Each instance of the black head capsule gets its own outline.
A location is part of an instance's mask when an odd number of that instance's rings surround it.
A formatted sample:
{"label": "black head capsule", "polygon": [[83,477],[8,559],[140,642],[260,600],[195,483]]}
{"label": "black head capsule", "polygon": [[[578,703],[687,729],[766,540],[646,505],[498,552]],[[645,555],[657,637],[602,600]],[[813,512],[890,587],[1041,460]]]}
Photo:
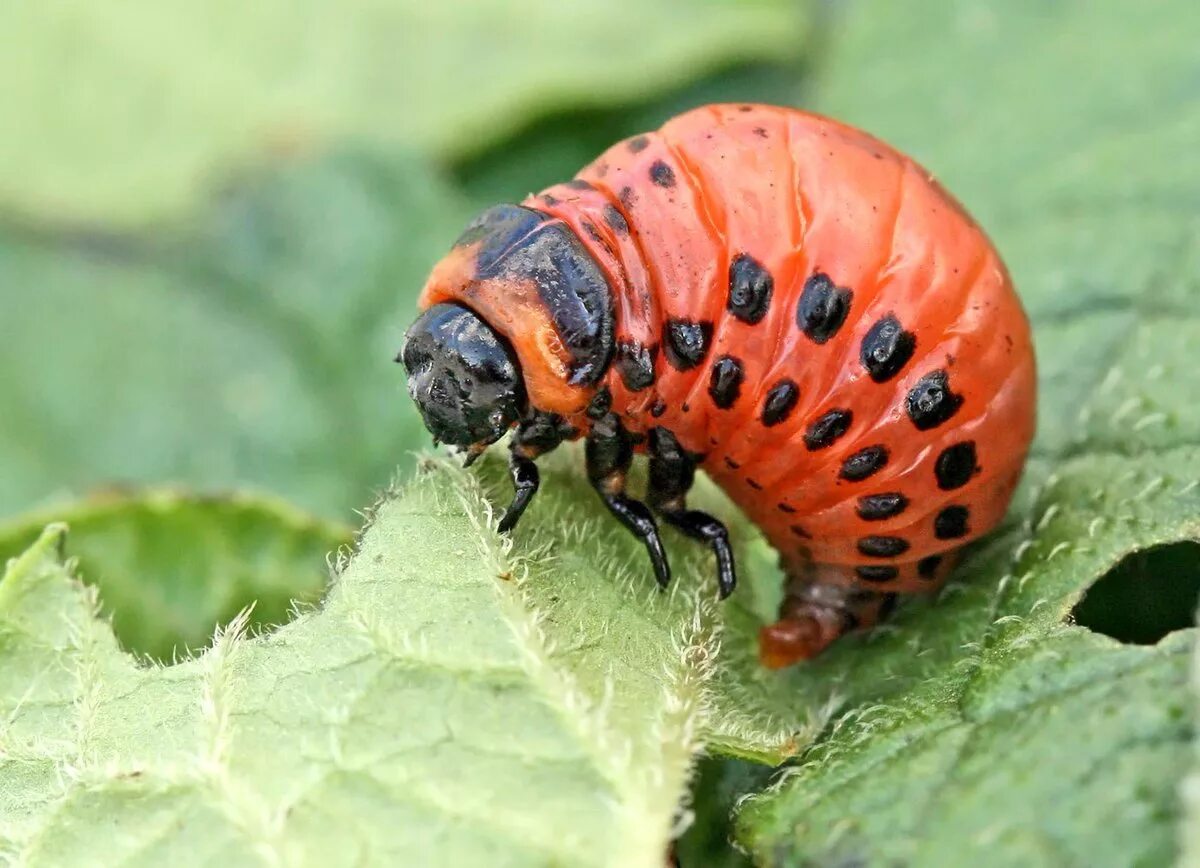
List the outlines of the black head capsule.
{"label": "black head capsule", "polygon": [[469,309],[455,304],[437,304],[422,313],[408,330],[403,350],[396,360],[404,364],[408,375],[408,391],[421,413],[426,427],[437,440],[456,446],[485,445],[496,441],[523,415],[527,402],[520,366],[512,349],[487,323]]}

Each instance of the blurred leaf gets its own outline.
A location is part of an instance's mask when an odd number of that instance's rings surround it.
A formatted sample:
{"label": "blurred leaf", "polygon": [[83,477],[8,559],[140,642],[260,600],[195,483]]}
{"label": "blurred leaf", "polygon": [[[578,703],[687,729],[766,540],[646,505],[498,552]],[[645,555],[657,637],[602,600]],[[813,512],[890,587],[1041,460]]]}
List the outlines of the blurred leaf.
{"label": "blurred leaf", "polygon": [[17,4],[0,32],[0,53],[7,59],[4,116],[9,119],[0,147],[0,204],[50,220],[144,223],[193,202],[213,175],[265,154],[304,151],[349,143],[381,147],[416,146],[448,158],[477,153],[537,116],[566,107],[609,106],[650,96],[733,62],[792,57],[803,35],[802,5],[792,0],[613,0],[602,4],[580,0],[485,0],[435,4],[406,0],[356,0],[348,4],[213,1],[204,3]]}
{"label": "blurred leaf", "polygon": [[969,208],[997,243],[1034,320],[1040,366],[1039,453],[1170,447],[1200,442],[1200,378],[1193,375],[1195,347],[1200,345],[1200,162],[1192,158],[1200,133],[1200,101],[1196,98],[1200,61],[1195,50],[1194,5],[1186,0],[1110,3],[1100,10],[1084,0],[1056,3],[1022,0],[1001,5],[975,0],[946,5],[932,0],[896,7],[877,1],[859,3],[830,36],[833,48],[817,85],[820,109],[869,130],[921,160]]}
{"label": "blurred leaf", "polygon": [[84,493],[96,485],[169,481],[192,483],[208,490],[250,485],[275,492],[316,513],[344,519],[389,479],[397,463],[409,463],[408,450],[429,441],[404,391],[403,373],[393,363],[426,273],[468,218],[462,203],[423,162],[381,162],[349,155],[276,171],[225,194],[187,227],[165,229],[145,239],[0,231],[0,295],[6,307],[0,322],[0,404],[6,409],[0,437],[0,514]]}
{"label": "blurred leaf", "polygon": [[710,729],[761,751],[776,748],[778,735],[746,726],[747,708],[722,691],[715,673],[754,662],[734,659],[723,643],[711,566],[694,545],[678,554],[679,580],[663,595],[644,577],[643,553],[606,517],[594,496],[581,509],[574,483],[552,470],[551,485],[535,506],[543,519],[523,525],[520,552],[492,530],[477,480],[458,469],[432,464],[406,490],[381,504],[352,559],[335,581],[323,604],[268,636],[245,639],[236,623],[201,656],[169,667],[143,667],[121,652],[106,622],[94,618],[95,595],[71,580],[59,552],[64,530],[56,524],[10,568],[0,587],[0,771],[6,782],[0,801],[0,854],[33,866],[89,861],[103,839],[106,861],[133,864],[344,864],[661,866],[694,753]]}
{"label": "blurred leaf", "polygon": [[746,854],[738,849],[733,839],[733,827],[731,819],[740,800],[765,788],[775,772],[772,768],[747,761],[707,755],[699,760],[693,779],[688,805],[693,821],[675,846],[680,868],[747,868],[752,864]]}
{"label": "blurred leaf", "polygon": [[953,864],[963,851],[978,852],[973,860],[988,865],[1165,865],[1175,848],[1178,779],[1191,753],[1192,719],[1185,699],[1195,630],[1174,632],[1156,646],[1125,645],[1065,622],[1089,584],[1134,551],[1184,539],[1200,539],[1200,450],[1189,448],[1133,459],[1089,455],[1064,463],[1039,495],[1024,527],[984,544],[938,602],[904,606],[891,626],[860,645],[839,648],[807,668],[803,693],[819,698],[832,685],[849,699],[848,709],[805,754],[781,788],[752,802],[739,819],[743,838],[764,865],[794,865],[852,859],[865,864]]}
{"label": "blurred leaf", "polygon": [[[327,556],[350,541],[349,529],[311,518],[280,502],[247,494],[200,498],[169,490],[101,495],[52,514],[54,519],[67,522],[71,529],[71,551],[85,580],[97,586],[105,615],[111,616],[114,631],[123,648],[165,662],[205,646],[217,625],[227,623],[247,605],[255,603],[247,626],[252,629],[283,623],[294,604],[316,603],[328,580]],[[34,515],[0,528],[0,562],[16,556],[37,540],[46,522]]]}
{"label": "blurred leaf", "polygon": [[[910,602],[887,629],[843,645],[804,669],[797,699],[808,707],[835,691],[845,710],[807,752],[784,785],[752,803],[739,820],[743,838],[762,864],[954,864],[968,851],[980,865],[1166,864],[1175,851],[1179,777],[1191,758],[1192,713],[1185,701],[1194,630],[1175,632],[1154,647],[1126,646],[1066,622],[1088,587],[1110,571],[1193,583],[1198,564],[1179,570],[1173,558],[1200,537],[1200,383],[1194,375],[1195,348],[1200,346],[1196,268],[1200,218],[1186,203],[1200,200],[1200,169],[1190,155],[1200,137],[1200,106],[1190,85],[1200,73],[1192,38],[1179,24],[1190,5],[1162,0],[1124,10],[1077,2],[1050,5],[1030,1],[999,6],[981,3],[859,4],[847,18],[825,78],[823,109],[883,136],[918,157],[975,212],[1000,245],[1034,320],[1041,371],[1040,431],[1027,479],[1005,530],[975,547],[940,600]],[[1141,630],[1162,614],[1140,610],[1121,629]],[[1196,606],[1193,598],[1177,601],[1187,615]]]}
{"label": "blurred leaf", "polygon": [[729,69],[651,101],[612,108],[575,109],[541,118],[498,147],[458,163],[454,173],[473,202],[480,208],[502,201],[514,201],[572,176],[612,144],[639,133],[658,128],[672,116],[698,106],[718,102],[759,102],[786,105],[798,105],[803,93],[808,58],[796,57],[791,64],[754,64]]}

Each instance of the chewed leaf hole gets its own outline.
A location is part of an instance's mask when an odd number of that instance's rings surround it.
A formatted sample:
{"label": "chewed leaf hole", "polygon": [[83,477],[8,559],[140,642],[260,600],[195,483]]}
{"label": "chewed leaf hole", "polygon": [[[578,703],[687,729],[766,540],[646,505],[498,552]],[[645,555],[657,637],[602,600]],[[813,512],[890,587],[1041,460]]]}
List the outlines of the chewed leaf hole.
{"label": "chewed leaf hole", "polygon": [[1093,584],[1071,613],[1076,624],[1126,643],[1139,644],[1154,644],[1171,632],[1193,626],[1200,597],[1200,542],[1180,542],[1147,549],[1130,554]]}

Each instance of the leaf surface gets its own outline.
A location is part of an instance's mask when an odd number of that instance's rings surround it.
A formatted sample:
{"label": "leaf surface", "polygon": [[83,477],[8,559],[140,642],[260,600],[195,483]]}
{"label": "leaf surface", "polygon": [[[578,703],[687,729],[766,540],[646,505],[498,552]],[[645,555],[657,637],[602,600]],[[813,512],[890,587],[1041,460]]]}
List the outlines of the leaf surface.
{"label": "leaf surface", "polygon": [[842,711],[776,788],[752,801],[739,818],[741,835],[762,865],[836,862],[950,864],[969,852],[978,865],[1165,864],[1175,854],[1181,770],[1188,765],[1194,717],[1186,695],[1195,631],[1179,630],[1153,646],[1125,645],[1071,623],[1073,608],[1091,585],[1131,555],[1145,563],[1144,583],[1198,582],[1193,548],[1173,546],[1200,538],[1200,391],[1191,360],[1200,341],[1194,261],[1200,224],[1188,201],[1200,201],[1200,170],[1188,156],[1200,131],[1200,103],[1184,95],[1200,70],[1191,40],[1177,23],[1190,15],[1188,4],[1160,0],[1131,11],[1082,3],[945,4],[860,4],[845,17],[823,83],[821,109],[872,131],[916,156],[975,213],[1005,256],[1033,321],[1040,369],[1039,433],[1025,481],[1004,529],[972,550],[939,600],[912,602],[876,637],[839,647],[798,676],[810,704],[831,690],[842,694]]}
{"label": "leaf surface", "polygon": [[646,577],[642,552],[603,516],[596,498],[581,507],[577,482],[552,468],[547,490],[515,547],[494,532],[478,477],[432,462],[408,488],[384,501],[321,605],[266,636],[247,637],[238,618],[201,655],[170,666],[141,665],[123,651],[98,610],[96,591],[74,581],[61,553],[64,526],[53,525],[10,566],[0,588],[0,772],[9,783],[0,797],[0,853],[29,865],[85,862],[103,834],[107,860],[129,864],[318,864],[661,865],[695,756],[704,738],[712,737],[745,753],[785,750],[805,733],[753,728],[753,705],[734,707],[716,673],[753,664],[721,646],[722,622],[710,565],[694,548],[673,548],[679,577],[669,594],[660,594]]}
{"label": "leaf surface", "polygon": [[227,623],[249,604],[254,606],[246,627],[256,629],[286,622],[291,608],[317,602],[329,581],[328,554],[351,541],[349,528],[310,517],[279,501],[251,494],[199,497],[175,490],[161,489],[132,492],[109,492],[42,516],[34,514],[0,527],[0,563],[15,557],[36,541],[49,520],[66,522],[71,530],[71,554],[78,559],[77,571],[98,588],[103,614],[111,617],[113,628],[123,648],[165,663],[206,645],[218,624]]}
{"label": "leaf surface", "polygon": [[0,52],[9,60],[4,116],[14,119],[0,145],[0,205],[43,218],[144,225],[195,202],[214,175],[272,156],[352,144],[387,151],[408,147],[445,158],[477,153],[532,119],[562,107],[603,106],[645,98],[733,62],[791,55],[804,33],[801,6],[782,0],[617,0],[600,4],[574,0],[466,0],[445,4],[359,0],[345,4],[259,2],[251,9],[231,0],[206,3],[121,4],[101,10],[85,2],[17,6],[0,35]]}

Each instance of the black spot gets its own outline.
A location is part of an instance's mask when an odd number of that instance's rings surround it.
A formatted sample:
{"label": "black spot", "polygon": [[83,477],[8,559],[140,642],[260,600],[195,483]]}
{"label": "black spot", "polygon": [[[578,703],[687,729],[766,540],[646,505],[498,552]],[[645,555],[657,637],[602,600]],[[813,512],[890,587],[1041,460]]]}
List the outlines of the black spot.
{"label": "black spot", "polygon": [[620,235],[629,235],[629,226],[623,214],[613,205],[608,204],[604,206],[603,213],[605,221],[612,229]]}
{"label": "black spot", "polygon": [[754,107],[751,105],[739,105],[739,111],[746,113],[753,111]]}
{"label": "black spot", "polygon": [[952,505],[941,510],[935,518],[934,525],[934,534],[936,538],[941,540],[961,538],[969,533],[969,528],[968,524],[969,514],[967,507],[959,505]]}
{"label": "black spot", "polygon": [[585,180],[576,178],[569,181],[564,185],[568,188],[579,191],[588,191],[596,189],[592,184]]}
{"label": "black spot", "polygon": [[746,482],[749,487],[757,491],[761,491],[763,487],[759,482],[751,478],[747,477]]}
{"label": "black spot", "polygon": [[736,317],[746,323],[755,324],[762,320],[767,312],[773,291],[773,277],[759,262],[747,253],[740,253],[731,261],[729,269],[727,309]]}
{"label": "black spot", "polygon": [[543,194],[539,197],[546,206],[553,206],[559,204],[559,200],[551,194]]}
{"label": "black spot", "polygon": [[760,126],[761,127],[755,127],[752,131],[752,133],[764,139],[768,138],[768,132],[765,128]]}
{"label": "black spot", "polygon": [[777,506],[778,510],[785,513],[789,514],[793,514],[797,512],[796,508],[795,508],[784,502],[780,502]]}
{"label": "black spot", "polygon": [[604,245],[604,239],[597,227],[590,221],[581,221],[581,225],[585,233],[594,241],[600,244]]}
{"label": "black spot", "polygon": [[935,474],[939,488],[943,490],[951,490],[964,486],[978,470],[975,441],[963,441],[950,446],[941,452],[935,463]]}
{"label": "black spot", "polygon": [[857,513],[860,518],[866,521],[877,521],[893,517],[903,512],[909,504],[908,498],[900,492],[888,492],[860,497],[857,504]]}
{"label": "black spot", "polygon": [[690,404],[686,401],[684,401],[681,406],[681,411],[684,413],[688,413],[690,410]]}
{"label": "black spot", "polygon": [[663,400],[660,398],[655,401],[650,410],[650,413],[653,418],[659,418],[666,412],[667,406]]}
{"label": "black spot", "polygon": [[661,187],[668,188],[673,187],[676,182],[675,175],[671,167],[661,160],[657,160],[650,166],[649,175],[653,183]]}
{"label": "black spot", "polygon": [[799,389],[796,383],[789,379],[784,379],[773,385],[767,394],[764,404],[761,419],[763,425],[769,427],[779,424],[786,420],[794,408],[799,398]]}
{"label": "black spot", "polygon": [[860,553],[867,556],[884,558],[898,556],[906,552],[910,546],[909,542],[901,537],[889,536],[873,536],[861,537],[857,542],[857,548]]}
{"label": "black spot", "polygon": [[912,357],[916,343],[914,335],[904,329],[894,314],[888,314],[873,325],[864,337],[861,345],[860,359],[874,382],[883,383],[895,376]]}
{"label": "black spot", "polygon": [[835,286],[827,274],[817,272],[806,280],[797,307],[796,320],[803,333],[817,344],[823,344],[833,337],[846,319],[853,296],[851,290]]}
{"label": "black spot", "polygon": [[619,192],[618,197],[620,201],[627,209],[632,207],[635,201],[636,197],[635,191],[629,186],[623,186]]}
{"label": "black spot", "polygon": [[847,458],[842,465],[839,476],[848,481],[860,481],[869,477],[887,465],[889,455],[888,450],[883,445],[873,445],[860,450]]}
{"label": "black spot", "polygon": [[639,153],[649,146],[650,142],[649,138],[644,135],[639,135],[628,140],[627,145],[628,149],[633,153]]}
{"label": "black spot", "polygon": [[741,467],[740,463],[731,458],[727,456],[724,458],[724,462],[728,468],[732,470],[736,470]]}
{"label": "black spot", "polygon": [[708,392],[714,403],[719,409],[728,409],[734,405],[739,398],[744,377],[744,373],[739,360],[734,357],[726,355],[718,358],[712,367]]}
{"label": "black spot", "polygon": [[937,427],[955,414],[963,403],[963,397],[950,389],[947,373],[943,370],[939,369],[923,376],[907,395],[906,402],[907,413],[917,429],[922,431]]}
{"label": "black spot", "polygon": [[852,411],[843,409],[835,409],[826,413],[811,423],[805,433],[804,438],[805,445],[809,451],[815,451],[829,447],[838,439],[844,435],[852,423]]}
{"label": "black spot", "polygon": [[617,346],[616,365],[624,386],[632,392],[640,391],[655,383],[654,363],[657,352],[657,345],[648,347],[636,341],[619,341]]}
{"label": "black spot", "polygon": [[612,397],[610,389],[606,386],[602,386],[594,395],[590,401],[585,411],[587,416],[594,420],[598,420],[607,415],[611,408],[612,404]]}
{"label": "black spot", "polygon": [[877,615],[878,620],[882,621],[890,616],[895,609],[898,602],[898,594],[893,592],[881,594],[881,600]]}
{"label": "black spot", "polygon": [[794,524],[789,527],[790,532],[796,536],[805,539],[812,539],[812,536],[806,529],[799,525]]}
{"label": "black spot", "polygon": [[873,566],[859,566],[855,568],[855,572],[859,579],[869,582],[878,583],[890,582],[899,577],[899,571],[896,567],[875,565]]}
{"label": "black spot", "polygon": [[693,368],[699,364],[707,354],[712,334],[712,323],[672,318],[667,322],[664,332],[664,346],[667,358],[672,366],[681,371]]}
{"label": "black spot", "polygon": [[917,565],[918,575],[924,579],[933,579],[943,559],[940,555],[931,555],[920,560]]}

